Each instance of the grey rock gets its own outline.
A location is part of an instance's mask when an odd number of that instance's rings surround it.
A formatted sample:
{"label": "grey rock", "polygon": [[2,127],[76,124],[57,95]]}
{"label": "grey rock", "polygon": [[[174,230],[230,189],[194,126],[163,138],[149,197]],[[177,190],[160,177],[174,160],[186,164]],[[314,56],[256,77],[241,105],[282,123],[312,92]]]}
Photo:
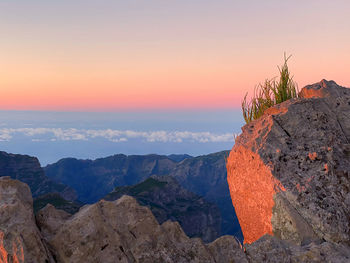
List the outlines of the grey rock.
{"label": "grey rock", "polygon": [[208,247],[211,252],[214,256],[215,260],[216,263],[248,263],[245,253],[244,253],[242,245],[235,239],[235,237],[226,235],[228,236],[223,236],[212,242],[212,243],[208,244]]}
{"label": "grey rock", "polygon": [[[350,131],[350,90],[339,86],[333,81],[323,81],[305,88],[300,92],[303,98],[286,101],[270,109],[260,118],[243,127],[242,133],[237,139],[228,159],[227,167],[228,171],[228,181],[230,188],[232,200],[242,227],[245,239],[250,243],[258,239],[265,234],[271,234],[296,244],[305,244],[319,240],[325,240],[329,242],[350,244],[350,208],[347,204],[350,187],[350,162],[349,153]],[[313,90],[317,90],[317,96],[312,95]],[[242,203],[248,199],[249,205]]]}
{"label": "grey rock", "polygon": [[249,245],[245,245],[246,251],[246,255],[249,262],[254,263],[266,262],[267,263],[294,263],[300,262],[307,263],[318,262],[343,263],[350,262],[350,251],[348,247],[333,244],[329,242],[317,243],[311,243],[305,246],[300,246],[294,245],[269,235],[265,235],[257,241]]}
{"label": "grey rock", "polygon": [[63,224],[67,219],[71,217],[71,214],[68,213],[63,210],[56,209],[53,205],[49,204],[46,205],[46,206],[39,211],[36,215],[36,221],[38,226],[40,226],[40,230],[43,236],[49,241],[51,237],[55,235],[58,230]]}
{"label": "grey rock", "polygon": [[26,262],[30,263],[35,262],[46,262],[54,262],[49,252],[35,223],[33,212],[33,203],[29,187],[25,184],[19,181],[10,179],[10,177],[0,177],[0,262],[17,262],[21,263]]}
{"label": "grey rock", "polygon": [[[226,237],[217,240],[207,246],[198,238],[191,239],[186,236],[178,223],[168,221],[160,225],[147,207],[140,206],[133,197],[125,196],[113,202],[102,200],[95,204],[82,207],[79,212],[71,217],[67,218],[54,212],[54,206],[47,207],[40,213],[45,215],[38,222],[40,227],[45,226],[44,236],[58,262],[158,262],[225,262],[228,255],[239,258],[244,258],[243,252],[235,239]],[[53,220],[59,219],[60,223],[52,228],[46,227]],[[236,262],[231,260],[226,262]]]}

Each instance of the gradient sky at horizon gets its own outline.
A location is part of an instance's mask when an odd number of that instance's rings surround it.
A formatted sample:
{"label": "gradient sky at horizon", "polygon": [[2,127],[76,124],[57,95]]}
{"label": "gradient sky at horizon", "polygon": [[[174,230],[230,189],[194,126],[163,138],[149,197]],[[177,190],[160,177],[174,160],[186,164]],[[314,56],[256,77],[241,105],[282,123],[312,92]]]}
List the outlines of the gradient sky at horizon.
{"label": "gradient sky at horizon", "polygon": [[277,65],[281,64],[284,51],[293,55],[288,65],[300,87],[325,79],[332,79],[341,85],[350,87],[350,15],[350,1],[342,0],[276,1],[181,0],[171,1],[156,0],[138,1],[106,0],[102,1],[80,0],[71,1],[17,0],[5,0],[0,2],[0,110],[89,110],[93,111],[147,109],[210,109],[239,107],[242,98],[247,91],[251,92],[256,84],[277,75]]}

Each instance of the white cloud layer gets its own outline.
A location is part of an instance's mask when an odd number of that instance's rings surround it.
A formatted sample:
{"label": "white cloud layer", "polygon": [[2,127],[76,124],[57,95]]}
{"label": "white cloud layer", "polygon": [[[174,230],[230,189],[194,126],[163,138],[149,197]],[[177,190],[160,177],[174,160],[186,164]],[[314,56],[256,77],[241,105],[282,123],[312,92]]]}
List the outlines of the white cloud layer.
{"label": "white cloud layer", "polygon": [[146,131],[123,130],[101,129],[79,129],[71,128],[67,129],[59,128],[0,128],[0,141],[10,141],[16,135],[23,135],[31,138],[32,141],[41,141],[45,140],[50,141],[64,141],[77,140],[86,141],[98,138],[103,138],[113,142],[125,142],[134,139],[140,139],[146,142],[170,142],[174,143],[191,142],[209,143],[210,142],[234,142],[236,134],[230,133],[226,133],[220,134],[208,132],[173,131],[166,131],[162,130],[156,131]]}

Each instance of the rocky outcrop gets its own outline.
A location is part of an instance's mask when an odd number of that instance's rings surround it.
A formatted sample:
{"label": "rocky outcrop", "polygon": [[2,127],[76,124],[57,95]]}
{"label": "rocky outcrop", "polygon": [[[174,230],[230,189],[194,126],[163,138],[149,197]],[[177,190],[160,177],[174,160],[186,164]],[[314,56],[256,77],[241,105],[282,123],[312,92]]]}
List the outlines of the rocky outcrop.
{"label": "rocky outcrop", "polygon": [[0,262],[5,263],[44,262],[42,263],[54,262],[46,246],[42,241],[41,235],[35,223],[33,212],[33,203],[29,187],[25,184],[19,181],[10,179],[10,177],[0,177]]}
{"label": "rocky outcrop", "polygon": [[240,222],[246,243],[252,243],[267,234],[283,239],[292,244],[300,245],[315,244],[326,241],[317,247],[322,251],[332,250],[336,244],[350,245],[350,99],[350,89],[338,86],[335,82],[322,80],[321,82],[305,87],[300,94],[302,98],[287,101],[269,109],[262,117],[242,127],[242,133],[237,139],[227,161],[228,180],[233,204]]}
{"label": "rocky outcrop", "polygon": [[52,181],[52,180],[45,176],[44,171],[41,167],[39,162],[37,158],[26,155],[15,154],[11,154],[4,152],[0,152],[0,177],[5,176],[9,176],[13,179],[16,179],[28,184],[31,190],[33,197],[36,197],[45,194],[54,192],[58,193],[67,200],[75,200],[77,196],[74,190],[66,185],[60,183],[56,183]]}
{"label": "rocky outcrop", "polygon": [[160,224],[168,220],[180,222],[179,223],[186,234],[190,237],[200,237],[203,241],[208,242],[212,241],[220,235],[221,220],[220,211],[217,206],[207,201],[203,198],[183,188],[173,177],[167,176],[152,176],[141,183],[131,186],[124,186],[118,187],[102,199],[112,201],[119,199],[122,195],[128,195],[134,197],[141,205],[149,207],[155,217]]}
{"label": "rocky outcrop", "polygon": [[124,196],[113,202],[103,200],[95,204],[82,207],[75,215],[71,215],[49,204],[37,213],[36,221],[41,233],[35,224],[33,215],[31,194],[28,186],[18,181],[3,176],[0,181],[0,263],[26,262],[73,263],[77,262],[92,263],[125,262],[158,262],[185,263],[189,262],[232,263],[289,262],[350,262],[349,247],[329,242],[312,242],[304,246],[296,246],[272,236],[265,236],[243,249],[233,236],[223,236],[211,243],[205,244],[198,238],[188,238],[177,222],[167,221],[160,225],[147,207],[140,206],[135,199],[129,196]]}
{"label": "rocky outcrop", "polygon": [[63,159],[44,168],[47,176],[57,182],[61,182],[72,187],[77,191],[79,200],[88,203],[93,203],[99,200],[112,191],[116,187],[132,185],[138,184],[153,175],[163,176],[164,175],[169,175],[175,178],[181,186],[190,191],[217,205],[220,209],[222,221],[221,226],[221,235],[232,234],[240,238],[242,236],[239,224],[234,211],[231,200],[226,178],[226,172],[225,159],[229,154],[228,150],[220,152],[196,157],[192,157],[187,155],[174,155],[166,156],[151,154],[153,155],[132,155],[128,156],[121,154],[94,160],[79,160],[72,158]]}
{"label": "rocky outcrop", "polygon": [[40,226],[40,230],[42,234],[46,239],[50,240],[57,232],[66,220],[70,218],[72,215],[68,213],[63,210],[57,209],[52,205],[48,204],[36,214],[36,221],[38,226]]}
{"label": "rocky outcrop", "polygon": [[[113,202],[101,200],[97,204],[84,206],[78,213],[71,217],[59,212],[52,206],[46,207],[38,213],[38,225],[45,230],[43,234],[58,262],[145,262],[245,262],[239,259],[246,257],[234,237],[223,237],[206,246],[199,238],[190,239],[186,236],[178,223],[168,221],[160,225],[147,207],[140,206],[133,197],[125,196]],[[58,222],[55,226],[50,222]]]}
{"label": "rocky outcrop", "polygon": [[313,242],[303,246],[293,245],[278,238],[270,235],[265,235],[257,241],[249,245],[245,245],[246,253],[246,258],[248,262],[257,263],[263,262],[270,263],[287,263],[291,262],[314,263],[326,262],[335,263],[346,263],[350,262],[350,251],[348,247],[342,245],[338,245],[328,242]]}

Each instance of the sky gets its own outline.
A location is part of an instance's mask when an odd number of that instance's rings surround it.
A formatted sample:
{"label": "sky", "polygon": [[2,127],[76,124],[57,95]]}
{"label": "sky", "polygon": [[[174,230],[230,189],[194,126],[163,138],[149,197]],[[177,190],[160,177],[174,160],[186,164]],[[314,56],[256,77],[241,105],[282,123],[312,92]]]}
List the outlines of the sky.
{"label": "sky", "polygon": [[301,88],[305,85],[317,82],[324,78],[334,80],[341,85],[350,87],[350,15],[350,1],[344,0],[327,1],[323,0],[293,1],[261,0],[218,0],[214,1],[204,0],[128,0],[68,0],[53,1],[41,0],[1,0],[0,5],[0,110],[85,111],[112,111],[206,109],[212,110],[238,108],[246,92],[251,92],[257,84],[278,75],[277,65],[283,63],[283,53],[292,54],[289,64],[291,72]]}
{"label": "sky", "polygon": [[240,133],[243,122],[240,106],[241,100],[248,91],[250,95],[258,83],[278,75],[278,65],[282,65],[284,52],[292,56],[289,62],[289,68],[300,88],[324,79],[334,80],[340,85],[350,87],[350,15],[350,0],[326,0],[293,1],[267,0],[165,0],[62,0],[58,1],[36,0],[0,0],[0,150],[37,156],[43,166],[64,157],[96,158],[119,153],[130,154],[181,154],[200,155],[233,148],[235,135]]}

